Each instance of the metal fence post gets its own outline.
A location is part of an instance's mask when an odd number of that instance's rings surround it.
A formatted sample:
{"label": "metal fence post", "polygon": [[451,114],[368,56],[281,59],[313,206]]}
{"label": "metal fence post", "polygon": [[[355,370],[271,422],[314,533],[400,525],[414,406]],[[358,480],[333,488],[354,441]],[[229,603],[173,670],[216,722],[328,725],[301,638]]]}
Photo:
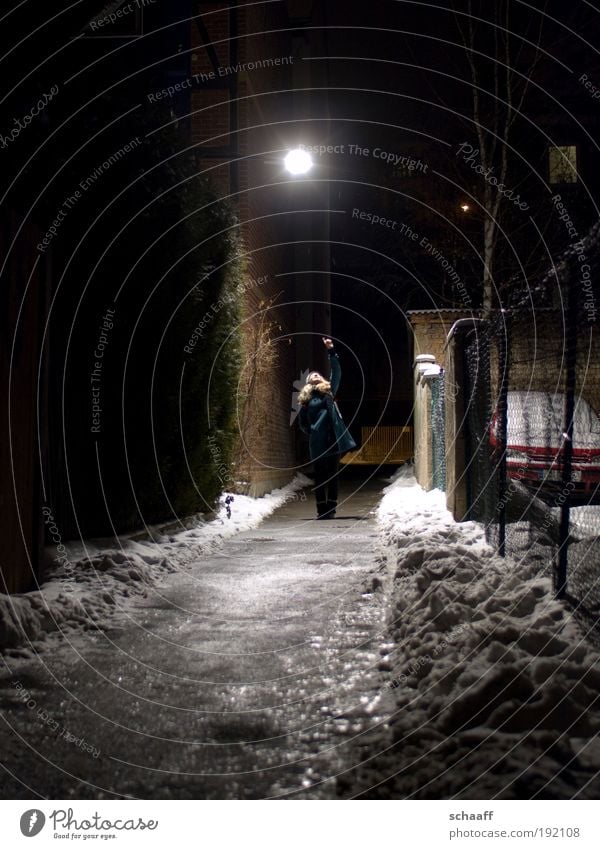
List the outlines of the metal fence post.
{"label": "metal fence post", "polygon": [[[566,337],[565,376],[565,399],[562,460],[562,495],[564,499],[560,509],[559,544],[555,584],[556,598],[565,598],[567,587],[568,556],[572,481],[572,463],[576,378],[577,338],[577,312],[578,306],[577,287],[570,276],[567,285]],[[568,269],[568,274],[573,269]]]}
{"label": "metal fence post", "polygon": [[510,313],[502,310],[499,317],[500,326],[497,333],[498,347],[498,370],[497,437],[499,453],[498,473],[498,554],[504,558],[506,551],[506,500],[507,478],[507,402],[510,341]]}

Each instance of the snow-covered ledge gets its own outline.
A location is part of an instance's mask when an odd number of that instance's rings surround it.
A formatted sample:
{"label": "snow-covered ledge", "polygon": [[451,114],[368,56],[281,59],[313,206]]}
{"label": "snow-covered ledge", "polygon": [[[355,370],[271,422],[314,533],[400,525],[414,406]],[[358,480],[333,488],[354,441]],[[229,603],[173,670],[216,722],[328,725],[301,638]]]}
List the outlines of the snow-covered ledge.
{"label": "snow-covered ledge", "polygon": [[421,382],[425,384],[429,384],[432,380],[437,379],[440,375],[443,369],[439,365],[434,363],[427,368],[421,373],[420,378]]}
{"label": "snow-covered ledge", "polygon": [[431,354],[421,354],[416,356],[413,365],[415,376],[416,379],[434,363],[436,362],[435,356]]}
{"label": "snow-covered ledge", "polygon": [[423,376],[433,368],[440,369],[437,365],[435,356],[431,354],[421,354],[416,356],[413,364],[415,384],[414,411],[414,453],[415,475],[420,485],[427,490],[431,489],[433,480],[432,469],[431,420],[430,390],[427,383],[423,383]]}

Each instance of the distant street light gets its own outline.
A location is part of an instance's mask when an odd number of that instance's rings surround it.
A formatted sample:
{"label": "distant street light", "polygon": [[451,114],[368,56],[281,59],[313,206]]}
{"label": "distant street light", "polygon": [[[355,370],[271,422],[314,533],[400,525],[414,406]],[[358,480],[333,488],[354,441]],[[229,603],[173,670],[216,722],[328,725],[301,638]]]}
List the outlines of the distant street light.
{"label": "distant street light", "polygon": [[466,213],[467,212],[471,209],[470,208],[469,204],[463,203],[460,207],[462,211]]}
{"label": "distant street light", "polygon": [[288,151],[284,159],[284,164],[287,171],[293,175],[299,175],[307,173],[313,165],[312,159],[309,153],[299,148]]}

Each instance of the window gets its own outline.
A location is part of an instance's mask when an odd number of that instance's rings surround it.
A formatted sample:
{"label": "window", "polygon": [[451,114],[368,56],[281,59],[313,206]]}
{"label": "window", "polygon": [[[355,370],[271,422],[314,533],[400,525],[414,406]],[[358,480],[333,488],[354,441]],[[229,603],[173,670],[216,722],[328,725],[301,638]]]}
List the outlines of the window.
{"label": "window", "polygon": [[398,180],[403,180],[412,177],[414,173],[414,170],[409,170],[406,165],[398,165],[393,168],[393,173],[394,177]]}
{"label": "window", "polygon": [[557,146],[549,148],[548,154],[549,176],[549,182],[552,184],[569,183],[576,183],[578,180],[577,165],[577,147],[573,145]]}
{"label": "window", "polygon": [[417,176],[427,172],[428,165],[423,160],[418,152],[413,151],[409,153],[397,153],[398,161],[393,167],[392,172],[395,178],[399,180],[403,180]]}

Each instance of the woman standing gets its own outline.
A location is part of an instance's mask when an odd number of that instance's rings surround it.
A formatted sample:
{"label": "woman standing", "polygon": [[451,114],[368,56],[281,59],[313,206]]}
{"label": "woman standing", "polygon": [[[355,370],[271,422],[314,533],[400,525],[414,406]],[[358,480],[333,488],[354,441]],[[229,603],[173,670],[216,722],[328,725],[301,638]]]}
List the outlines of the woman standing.
{"label": "woman standing", "polygon": [[298,398],[300,409],[298,419],[301,430],[309,436],[309,451],[315,474],[315,493],[318,519],[329,519],[335,517],[338,497],[338,480],[339,460],[341,455],[357,447],[346,427],[334,399],[339,388],[341,377],[341,367],[331,339],[323,338],[324,343],[329,352],[331,372],[329,382],[317,371],[309,373],[306,384],[300,392]]}

